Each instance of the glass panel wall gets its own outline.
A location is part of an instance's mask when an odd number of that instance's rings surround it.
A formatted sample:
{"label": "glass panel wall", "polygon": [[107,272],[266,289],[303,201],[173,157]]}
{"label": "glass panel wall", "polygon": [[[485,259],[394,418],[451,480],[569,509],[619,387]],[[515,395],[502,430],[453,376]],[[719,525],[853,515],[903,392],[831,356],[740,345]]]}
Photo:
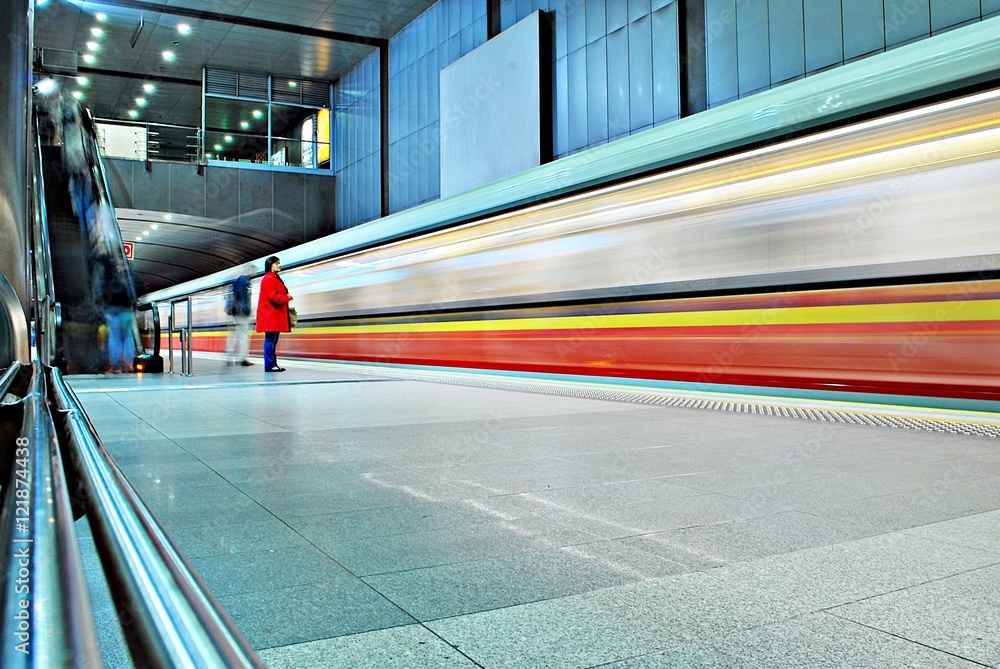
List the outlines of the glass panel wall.
{"label": "glass panel wall", "polygon": [[273,166],[331,170],[330,84],[326,82],[292,81],[280,77],[206,70],[203,110],[206,159],[211,161],[249,163]]}

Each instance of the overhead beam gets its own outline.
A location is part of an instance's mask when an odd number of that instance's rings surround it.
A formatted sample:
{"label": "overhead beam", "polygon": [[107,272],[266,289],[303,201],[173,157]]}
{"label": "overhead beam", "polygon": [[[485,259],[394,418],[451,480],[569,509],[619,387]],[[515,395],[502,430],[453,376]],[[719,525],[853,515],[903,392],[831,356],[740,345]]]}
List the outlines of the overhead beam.
{"label": "overhead beam", "polygon": [[201,79],[194,79],[134,72],[128,72],[106,69],[87,67],[78,67],[78,73],[121,78],[133,80],[153,81],[161,83],[169,83],[185,85],[191,85],[201,87],[202,83]]}
{"label": "overhead beam", "polygon": [[319,29],[306,26],[276,22],[210,11],[163,5],[139,0],[100,0],[96,4],[130,9],[159,14],[212,21],[331,40],[371,46],[378,48],[388,45],[388,40],[377,37],[366,36],[349,33]]}

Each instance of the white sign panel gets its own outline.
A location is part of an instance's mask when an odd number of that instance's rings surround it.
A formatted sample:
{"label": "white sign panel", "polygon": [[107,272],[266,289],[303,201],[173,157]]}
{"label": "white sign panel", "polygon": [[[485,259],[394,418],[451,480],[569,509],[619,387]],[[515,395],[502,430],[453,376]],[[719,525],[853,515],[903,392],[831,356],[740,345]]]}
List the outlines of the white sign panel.
{"label": "white sign panel", "polygon": [[440,76],[440,151],[441,197],[445,198],[523,171],[541,163],[541,95],[550,95],[551,91],[541,91],[541,13],[537,11],[442,70]]}

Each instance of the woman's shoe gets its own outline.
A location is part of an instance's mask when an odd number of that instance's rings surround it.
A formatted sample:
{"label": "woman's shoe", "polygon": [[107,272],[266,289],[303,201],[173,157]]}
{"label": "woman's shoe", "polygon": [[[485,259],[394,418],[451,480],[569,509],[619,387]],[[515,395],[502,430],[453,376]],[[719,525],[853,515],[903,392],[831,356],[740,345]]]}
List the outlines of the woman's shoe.
{"label": "woman's shoe", "polygon": [[286,371],[285,368],[277,367],[273,368],[263,370],[266,372],[282,372]]}

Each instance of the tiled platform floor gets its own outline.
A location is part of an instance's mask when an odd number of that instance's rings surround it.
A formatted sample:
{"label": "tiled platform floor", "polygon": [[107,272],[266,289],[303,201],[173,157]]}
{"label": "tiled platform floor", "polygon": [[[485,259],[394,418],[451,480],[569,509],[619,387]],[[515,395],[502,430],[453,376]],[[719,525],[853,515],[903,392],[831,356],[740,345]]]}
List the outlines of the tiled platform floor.
{"label": "tiled platform floor", "polygon": [[[980,437],[656,406],[362,376],[322,365],[287,362],[288,373],[264,375],[260,367],[228,368],[215,359],[196,358],[195,377],[70,377],[104,441],[145,500],[270,667],[416,668],[775,668],[1000,667],[1000,440]],[[97,599],[110,666],[131,666],[122,649],[115,647],[107,594]],[[96,557],[87,572],[98,583]]]}

